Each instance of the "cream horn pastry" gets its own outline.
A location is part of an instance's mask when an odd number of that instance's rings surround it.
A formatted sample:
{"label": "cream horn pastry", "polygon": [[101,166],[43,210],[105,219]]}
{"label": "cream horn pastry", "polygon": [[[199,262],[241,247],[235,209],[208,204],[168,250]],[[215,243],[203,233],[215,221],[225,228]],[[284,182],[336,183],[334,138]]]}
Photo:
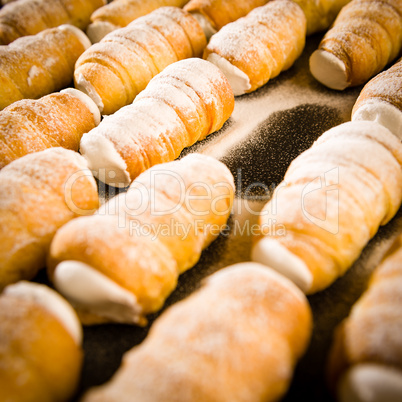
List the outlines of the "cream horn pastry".
{"label": "cream horn pastry", "polygon": [[62,148],[52,148],[24,156],[10,163],[0,171],[0,242],[2,246],[0,250],[0,289],[9,284],[22,279],[32,279],[40,269],[44,267],[51,240],[57,229],[70,220],[78,216],[93,213],[98,206],[98,195],[96,183],[91,173],[87,168],[86,160],[76,152]]}
{"label": "cream horn pastry", "polygon": [[353,0],[342,8],[332,27],[325,35],[318,48],[310,57],[310,70],[314,77],[323,84],[332,89],[342,90],[348,87],[364,84],[372,77],[378,73],[389,63],[397,57],[400,52],[402,43],[402,2],[398,0]]}
{"label": "cream horn pastry", "polygon": [[401,80],[402,68],[402,59],[395,63],[395,64],[385,71],[372,78],[363,88],[352,109],[352,120],[361,120],[376,121],[389,129],[392,133],[402,140],[402,84]]}
{"label": "cream horn pastry", "polygon": [[3,401],[67,401],[75,394],[80,376],[82,364],[82,327],[74,310],[58,293],[44,285],[22,281],[6,287],[0,297],[0,381],[1,397]]}
{"label": "cream horn pastry", "polygon": [[90,41],[82,31],[71,25],[63,25],[59,27],[48,29],[36,35],[28,36],[19,39],[7,46],[0,46],[0,89],[0,110],[14,102],[26,98],[37,98],[59,90],[69,85],[73,81],[74,65],[78,58],[90,45]]}
{"label": "cream horn pastry", "polygon": [[100,121],[100,113],[95,103],[87,95],[73,88],[68,88],[60,92],[51,94],[36,100],[28,99],[17,101],[0,112],[0,169],[9,163],[27,154],[44,150],[51,147],[61,147],[77,151],[82,135],[98,125]]}
{"label": "cream horn pastry", "polygon": [[367,289],[353,307],[348,317],[337,327],[328,362],[328,369],[329,383],[337,395],[337,399],[342,402],[350,401],[367,402],[398,401],[402,399],[402,344],[400,335],[402,331],[402,256],[401,239],[399,236],[396,249],[386,257],[373,273]]}
{"label": "cream horn pastry", "polygon": [[306,18],[306,31],[307,35],[310,35],[328,29],[333,22],[340,11],[345,5],[352,0],[293,0],[302,8],[305,14]]}
{"label": "cream horn pastry", "polygon": [[108,383],[90,390],[84,395],[83,402],[109,401],[163,401],[167,395],[174,395],[174,401],[181,402],[195,400],[202,402],[246,401],[250,402],[279,400],[285,393],[291,380],[294,367],[309,343],[312,322],[310,309],[306,297],[293,283],[274,271],[259,264],[247,262],[224,268],[206,279],[202,287],[190,296],[167,309],[154,323],[145,341],[127,352],[123,357],[123,364]]}
{"label": "cream horn pastry", "polygon": [[258,7],[265,5],[269,0],[237,0],[235,6],[231,0],[190,0],[183,8],[194,15],[203,27],[205,32],[209,33],[208,37],[220,30],[224,26],[239,19],[240,18],[246,16],[249,12]]}
{"label": "cream horn pastry", "polygon": [[270,2],[266,5],[253,10],[247,16],[225,26],[217,33],[212,36],[204,52],[203,58],[217,65],[227,77],[233,90],[235,96],[255,91],[284,70],[289,69],[302,52],[305,44],[306,28],[306,19],[303,11],[296,3],[290,0],[276,0]]}
{"label": "cream horn pastry", "polygon": [[23,36],[34,35],[49,28],[53,28],[65,24],[70,24],[75,26],[82,30],[86,28],[90,21],[91,14],[98,8],[106,4],[106,0],[18,0],[3,7],[0,11],[0,45],[6,45]]}
{"label": "cream horn pastry", "polygon": [[180,160],[155,166],[142,174],[135,180],[126,193],[112,199],[98,210],[94,216],[77,218],[60,228],[52,242],[48,268],[49,276],[58,290],[75,306],[84,324],[102,321],[122,322],[141,325],[146,323],[145,316],[160,309],[168,295],[175,289],[179,274],[192,267],[198,260],[202,252],[219,234],[225,227],[231,211],[234,195],[233,177],[225,165],[213,158],[196,154],[191,154]]}
{"label": "cream horn pastry", "polygon": [[169,66],[154,78],[131,105],[124,107],[114,114],[106,118],[94,129],[84,135],[81,140],[80,151],[87,160],[94,175],[107,184],[117,187],[126,187],[142,172],[154,165],[176,159],[185,148],[203,139],[208,135],[220,129],[232,113],[234,106],[234,97],[230,86],[224,74],[213,64],[199,58],[192,58],[177,62]]}
{"label": "cream horn pastry", "polygon": [[256,238],[252,253],[252,259],[272,267],[291,279],[306,293],[310,294],[326,288],[340,276],[344,274],[361,253],[366,244],[376,233],[380,225],[386,224],[398,211],[402,198],[402,144],[389,130],[375,122],[356,121],[342,124],[331,129],[322,135],[311,148],[301,154],[290,164],[283,181],[275,189],[272,199],[266,204],[261,213],[260,220],[261,236]]}
{"label": "cream horn pastry", "polygon": [[107,115],[115,112],[122,107],[131,103],[139,92],[145,88],[151,79],[169,65],[183,59],[193,57],[200,57],[206,45],[206,38],[200,25],[189,13],[177,7],[162,7],[152,12],[135,20],[126,27],[112,32],[104,37],[100,42],[95,44],[85,51],[77,61],[74,74],[75,86],[93,98],[102,113]]}
{"label": "cream horn pastry", "polygon": [[182,7],[189,1],[187,0],[149,0],[145,1],[141,0],[114,0],[114,1],[96,10],[91,16],[91,22],[86,31],[88,36],[93,43],[98,42],[107,34],[115,30],[126,26],[139,17],[146,15],[159,8],[167,6]]}

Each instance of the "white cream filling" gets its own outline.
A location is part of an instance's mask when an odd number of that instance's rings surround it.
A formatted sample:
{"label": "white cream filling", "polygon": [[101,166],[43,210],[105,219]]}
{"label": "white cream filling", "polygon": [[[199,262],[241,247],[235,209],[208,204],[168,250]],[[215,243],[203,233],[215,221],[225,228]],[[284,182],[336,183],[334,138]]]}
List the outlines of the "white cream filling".
{"label": "white cream filling", "polygon": [[77,98],[88,107],[94,118],[95,123],[96,127],[100,123],[101,119],[101,115],[99,109],[93,100],[87,95],[81,91],[78,90],[74,88],[67,88],[60,91],[62,93],[66,93]]}
{"label": "white cream filling", "polygon": [[323,50],[319,49],[314,51],[309,60],[310,70],[313,76],[320,82],[331,89],[342,90],[350,86],[345,65],[342,61],[332,54]]}
{"label": "white cream filling", "polygon": [[136,296],[113,281],[106,276],[87,264],[76,261],[64,261],[56,267],[54,274],[54,283],[56,288],[76,307],[85,309],[87,312],[111,319],[116,322],[125,323],[138,323],[143,308],[138,304]]}
{"label": "white cream filling", "polygon": [[114,187],[125,188],[131,183],[130,176],[127,170],[127,165],[121,156],[117,151],[111,141],[102,135],[91,134],[91,132],[83,135],[80,144],[80,152],[84,158],[88,161],[88,165],[94,176],[103,182]]}
{"label": "white cream filling", "polygon": [[261,263],[271,268],[285,276],[298,286],[306,294],[312,286],[313,278],[305,263],[298,257],[288,250],[277,241],[264,236],[253,246],[251,257],[252,261]]}
{"label": "white cream filling", "polygon": [[85,93],[87,95],[92,99],[99,109],[100,112],[102,112],[104,108],[104,105],[101,98],[91,83],[86,80],[82,74],[78,74],[78,76],[76,79],[76,88],[81,91]]}
{"label": "white cream filling", "polygon": [[398,108],[387,102],[375,99],[373,99],[368,102],[364,104],[360,107],[354,112],[352,117],[352,121],[374,121],[389,129],[396,137],[402,140],[402,111],[398,109]]}
{"label": "white cream filling", "polygon": [[363,363],[355,366],[348,370],[339,383],[338,392],[340,402],[398,402],[402,401],[402,371],[394,368],[390,368],[382,365],[371,363]]}
{"label": "white cream filling", "polygon": [[197,20],[201,27],[207,39],[208,40],[209,40],[211,36],[217,32],[217,31],[212,25],[206,17],[200,13],[195,12],[191,12],[192,16]]}
{"label": "white cream filling", "polygon": [[95,21],[94,23],[90,24],[87,28],[86,33],[90,40],[93,44],[98,42],[111,32],[121,27],[119,27],[106,21]]}
{"label": "white cream filling", "polygon": [[59,320],[72,337],[77,345],[81,345],[83,336],[82,327],[74,310],[70,304],[54,290],[44,285],[26,281],[21,281],[16,284],[7,286],[4,290],[4,294],[10,295],[39,305],[43,307]]}
{"label": "white cream filling", "polygon": [[85,33],[79,29],[79,28],[72,25],[67,24],[63,24],[58,27],[58,29],[65,30],[69,30],[73,32],[78,38],[86,50],[87,49],[92,45],[91,42]]}
{"label": "white cream filling", "polygon": [[221,70],[228,80],[235,96],[244,95],[251,87],[250,80],[248,76],[242,71],[238,68],[222,57],[215,53],[208,54],[207,60],[217,66]]}

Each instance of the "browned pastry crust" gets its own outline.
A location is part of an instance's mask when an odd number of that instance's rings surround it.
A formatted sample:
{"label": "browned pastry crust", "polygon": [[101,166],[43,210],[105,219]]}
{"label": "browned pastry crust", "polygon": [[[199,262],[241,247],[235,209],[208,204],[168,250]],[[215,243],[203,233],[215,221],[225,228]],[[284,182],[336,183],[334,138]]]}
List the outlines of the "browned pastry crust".
{"label": "browned pastry crust", "polygon": [[184,9],[192,13],[197,13],[203,15],[217,31],[221,29],[224,26],[246,15],[255,8],[262,6],[268,2],[268,0],[237,0],[235,3],[230,0],[190,0]]}
{"label": "browned pastry crust", "polygon": [[98,8],[106,4],[106,0],[19,0],[7,5],[0,10],[0,45],[6,45],[20,37],[36,34],[46,29],[58,26],[64,24],[71,24],[81,29],[85,29],[89,23],[92,12]]}
{"label": "browned pastry crust", "polygon": [[120,108],[131,103],[139,92],[143,90],[151,79],[169,65],[181,59],[200,56],[206,44],[206,38],[198,22],[188,13],[177,7],[162,7],[147,15],[139,18],[126,27],[115,31],[109,34],[82,54],[77,62],[74,74],[75,84],[77,88],[87,93],[98,105],[103,114],[110,114],[115,112]]}
{"label": "browned pastry crust", "polygon": [[29,98],[38,98],[63,88],[70,84],[73,78],[74,64],[78,58],[90,44],[84,33],[70,25],[64,25],[60,27],[48,29],[36,35],[28,36],[19,39],[7,46],[0,46],[0,110],[18,100]]}
{"label": "browned pastry crust", "polygon": [[58,228],[76,216],[93,213],[98,206],[98,196],[96,184],[91,174],[87,169],[85,161],[78,153],[62,148],[51,148],[44,151],[38,152],[21,157],[9,164],[0,171],[0,186],[2,190],[0,197],[0,242],[2,246],[0,250],[0,289],[6,285],[22,279],[32,279],[39,269],[45,267],[45,259],[53,236]]}
{"label": "browned pastry crust", "polygon": [[[92,111],[97,111],[96,104],[92,110],[86,105],[93,100],[88,98],[85,102],[70,93],[54,93],[37,100],[25,100],[17,101],[0,112],[0,169],[12,161],[30,153],[41,151],[51,147],[61,147],[78,151],[80,140],[83,134],[89,131],[99,123]],[[79,94],[81,98],[85,94]]]}
{"label": "browned pastry crust", "polygon": [[[310,68],[314,76],[325,85],[335,89],[343,89],[350,86],[360,85],[367,82],[370,78],[381,71],[386,65],[397,57],[400,51],[402,43],[402,0],[353,0],[342,8],[332,27],[325,35],[321,42],[317,51],[312,54],[310,61]],[[335,70],[325,73],[324,67],[320,73],[320,63],[322,66],[325,60],[332,60]],[[330,77],[335,71],[339,77],[336,81]]]}
{"label": "browned pastry crust", "polygon": [[161,7],[169,6],[182,7],[189,1],[187,0],[149,0],[145,1],[141,0],[114,0],[114,1],[96,10],[91,16],[91,23],[88,27],[87,32],[93,43],[97,42],[108,33],[116,29],[127,26],[130,23],[136,19],[149,13]]}
{"label": "browned pastry crust", "polygon": [[172,394],[177,402],[197,401],[202,402],[216,402],[237,401],[241,402],[276,401],[286,392],[297,360],[304,352],[309,341],[311,330],[311,314],[306,298],[292,283],[268,268],[252,263],[244,263],[225,268],[209,277],[202,288],[186,299],[169,308],[154,323],[145,341],[125,354],[122,366],[107,384],[91,390],[84,396],[84,402],[106,401],[110,402],[143,401],[161,401]]}
{"label": "browned pastry crust", "polygon": [[95,176],[108,184],[118,187],[126,187],[142,172],[154,165],[174,160],[179,156],[182,150],[221,128],[234,109],[234,96],[228,81],[218,68],[211,63],[195,57],[177,62],[169,66],[154,78],[147,87],[135,100],[132,104],[121,109],[113,115],[102,121],[100,125],[82,137],[80,151],[89,160],[89,165]]}
{"label": "browned pastry crust", "polygon": [[[91,312],[110,321],[144,324],[146,315],[161,308],[168,295],[175,289],[179,274],[195,265],[204,249],[216,238],[225,225],[230,214],[234,196],[233,178],[227,167],[213,158],[191,153],[181,160],[156,166],[143,173],[133,183],[127,192],[112,199],[98,210],[95,216],[74,219],[59,230],[52,243],[48,268],[49,276],[54,282],[57,289],[77,307],[78,311]],[[129,291],[136,301],[133,311],[123,315],[122,311],[128,307],[126,302],[117,301],[116,308],[106,310],[104,306],[113,304],[111,299],[105,304],[88,301],[83,293],[77,295],[71,287],[66,288],[59,269],[64,269],[69,279],[75,274],[77,282],[82,276],[82,269],[73,272],[71,267],[78,262],[86,264],[93,271],[98,272],[118,285],[125,291]],[[89,319],[94,323],[94,317],[87,314],[85,319]]]}
{"label": "browned pastry crust", "polygon": [[22,401],[26,402],[49,401],[66,401],[73,396],[77,388],[80,377],[83,355],[82,350],[56,316],[50,313],[46,308],[32,300],[21,299],[13,295],[3,293],[0,297],[0,384],[2,401]]}

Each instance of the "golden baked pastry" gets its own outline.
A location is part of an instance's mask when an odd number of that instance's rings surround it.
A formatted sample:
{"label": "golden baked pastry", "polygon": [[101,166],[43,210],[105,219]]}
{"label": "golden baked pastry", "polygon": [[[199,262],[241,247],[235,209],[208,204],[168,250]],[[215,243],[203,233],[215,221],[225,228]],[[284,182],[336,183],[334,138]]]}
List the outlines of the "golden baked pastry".
{"label": "golden baked pastry", "polygon": [[114,1],[96,10],[91,16],[91,23],[88,27],[86,32],[92,43],[98,42],[107,34],[119,28],[125,27],[134,20],[151,12],[161,7],[167,6],[182,7],[189,1],[187,0],[149,0],[145,1],[141,0],[114,0]]}
{"label": "golden baked pastry", "polygon": [[26,98],[37,98],[59,90],[69,85],[73,79],[74,65],[78,58],[90,45],[89,40],[82,31],[71,25],[63,25],[59,27],[48,29],[36,35],[28,36],[19,39],[7,46],[0,46],[0,110],[16,101]]}
{"label": "golden baked pastry", "polygon": [[68,401],[75,393],[79,382],[82,365],[82,327],[72,307],[57,293],[45,285],[22,281],[16,284],[7,286],[0,296],[0,383],[2,401],[34,402],[39,401]]}
{"label": "golden baked pastry", "polygon": [[200,22],[204,27],[204,29],[212,34],[220,30],[224,26],[238,19],[247,15],[250,11],[267,3],[269,0],[237,0],[235,6],[231,0],[190,0],[184,7],[185,10],[192,13]]}
{"label": "golden baked pastry", "polygon": [[62,148],[52,148],[24,156],[10,163],[0,171],[0,245],[0,289],[9,284],[22,279],[32,279],[40,269],[45,266],[45,261],[51,240],[57,229],[70,220],[77,216],[93,213],[98,206],[98,196],[97,187],[94,179],[87,167],[85,159],[76,152]]}
{"label": "golden baked pastry", "polygon": [[342,402],[353,400],[368,402],[397,401],[402,399],[402,343],[400,335],[402,331],[402,245],[400,235],[393,246],[391,251],[373,273],[367,289],[353,307],[348,317],[337,327],[328,362],[328,374],[330,384]]}
{"label": "golden baked pastry", "polygon": [[191,58],[174,63],[158,74],[140,94],[131,105],[124,107],[113,115],[105,119],[94,129],[81,138],[80,152],[89,162],[89,166],[94,175],[111,186],[126,187],[142,172],[154,165],[176,159],[184,149],[220,129],[232,113],[234,106],[234,97],[228,81],[218,68],[211,63],[197,58]]}
{"label": "golden baked pastry", "polygon": [[291,67],[294,62],[301,54],[305,45],[306,27],[306,19],[303,11],[296,3],[290,0],[276,0],[270,2],[266,5],[253,10],[247,16],[225,26],[217,33],[212,36],[204,52],[203,58],[215,64],[226,74],[235,95],[240,95],[254,91],[262,86],[281,72]]}
{"label": "golden baked pastry", "polygon": [[402,70],[402,61],[401,59],[388,69],[372,78],[363,88],[352,109],[352,120],[361,120],[376,121],[388,128],[395,135],[402,139],[402,82],[401,78]]}
{"label": "golden baked pastry", "polygon": [[76,89],[69,88],[57,93],[50,94],[37,100],[25,100],[17,101],[0,112],[0,168],[18,158],[30,153],[41,151],[51,147],[63,147],[77,152],[82,135],[98,125],[101,117],[98,108],[90,98]]}
{"label": "golden baked pastry", "polygon": [[353,86],[364,84],[373,76],[378,73],[390,62],[398,56],[402,45],[402,2],[398,0],[353,0],[342,8],[332,27],[325,35],[318,48],[310,57],[310,71],[316,79],[330,88],[340,90]]}
{"label": "golden baked pastry", "polygon": [[173,305],[156,320],[144,342],[126,353],[123,358],[123,364],[109,382],[102,386],[92,389],[84,395],[83,402],[107,401],[111,402],[146,401],[164,401],[167,395],[173,395],[176,402],[196,401],[201,402],[211,402],[242,401],[246,402],[277,401],[286,391],[291,380],[295,364],[304,352],[310,339],[312,322],[310,308],[304,295],[292,282],[266,267],[250,262],[233,265],[209,276],[201,288],[184,300]]}
{"label": "golden baked pastry", "polygon": [[120,108],[131,103],[139,92],[143,90],[151,79],[169,65],[182,59],[201,56],[206,43],[206,38],[198,22],[188,13],[177,7],[163,7],[135,20],[125,28],[119,29],[111,33],[85,51],[77,61],[74,74],[75,86],[93,98],[103,114],[110,114],[115,112]]}
{"label": "golden baked pastry", "polygon": [[145,316],[160,309],[168,295],[175,289],[179,274],[193,266],[199,259],[202,251],[226,228],[226,223],[231,211],[234,195],[233,177],[225,165],[213,158],[196,154],[191,154],[180,160],[155,166],[140,175],[133,183],[126,194],[122,194],[110,200],[93,216],[75,219],[59,229],[52,243],[48,271],[56,287],[79,311],[84,323],[92,323],[100,320],[141,324],[146,323]]}
{"label": "golden baked pastry", "polygon": [[402,144],[389,130],[375,122],[356,121],[342,124],[331,129],[322,135],[311,148],[299,155],[290,165],[281,184],[277,186],[272,198],[262,210],[260,218],[261,236],[256,239],[252,254],[252,259],[266,264],[294,280],[307,293],[314,293],[327,287],[347,270],[359,256],[367,243],[376,233],[380,225],[386,224],[398,212],[402,199]]}
{"label": "golden baked pastry", "polygon": [[1,8],[0,13],[0,45],[6,45],[20,37],[36,34],[46,29],[56,27],[63,24],[70,24],[84,30],[89,23],[91,14],[98,8],[106,4],[106,0],[18,0]]}

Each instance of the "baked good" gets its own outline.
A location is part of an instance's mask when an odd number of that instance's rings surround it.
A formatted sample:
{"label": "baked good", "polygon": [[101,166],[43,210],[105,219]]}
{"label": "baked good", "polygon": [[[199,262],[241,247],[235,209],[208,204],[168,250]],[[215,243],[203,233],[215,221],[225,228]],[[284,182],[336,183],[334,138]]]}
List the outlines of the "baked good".
{"label": "baked good", "polygon": [[76,152],[62,148],[52,148],[24,156],[10,163],[0,171],[0,242],[2,246],[0,250],[0,289],[9,284],[22,279],[32,279],[39,270],[45,266],[45,261],[52,237],[58,228],[68,221],[77,216],[93,213],[98,206],[98,196],[96,183],[91,173],[87,168],[85,159]]}
{"label": "baked good", "polygon": [[6,45],[20,37],[36,34],[46,29],[56,27],[63,24],[70,24],[84,30],[90,22],[90,17],[93,11],[106,4],[106,0],[18,0],[3,7],[0,11],[0,45]]}
{"label": "baked good", "polygon": [[73,396],[77,388],[82,366],[82,327],[72,307],[57,293],[45,285],[22,281],[18,283],[7,286],[0,296],[0,379],[1,397],[3,401],[67,401]]}
{"label": "baked good", "polygon": [[7,46],[0,46],[0,99],[0,110],[14,102],[26,98],[38,98],[68,86],[73,80],[74,65],[79,56],[90,46],[89,40],[82,31],[71,25],[63,25],[59,27],[48,29],[36,35],[28,36],[19,39]]}
{"label": "baked good", "polygon": [[302,8],[305,14],[306,18],[306,30],[307,36],[328,29],[333,22],[340,11],[345,5],[352,0],[293,0]]}
{"label": "baked good", "polygon": [[119,28],[125,27],[131,22],[140,17],[150,13],[160,7],[168,6],[183,7],[189,0],[149,0],[145,1],[141,0],[114,0],[114,1],[96,10],[91,16],[91,23],[88,27],[86,32],[92,43],[98,42],[107,34]]}
{"label": "baked good", "polygon": [[295,364],[305,350],[310,338],[311,328],[311,313],[307,300],[300,290],[287,279],[266,267],[248,262],[225,268],[209,277],[201,288],[184,300],[173,305],[156,320],[144,342],[126,353],[123,358],[123,364],[111,380],[104,385],[91,390],[83,397],[83,402],[108,401],[166,401],[166,395],[174,395],[174,401],[181,402],[195,400],[202,402],[242,401],[246,402],[279,400],[284,394],[290,382]]}
{"label": "baked good", "polygon": [[213,34],[220,30],[224,26],[242,17],[246,16],[249,12],[255,8],[265,5],[269,0],[237,0],[235,6],[231,0],[190,0],[184,7],[185,10],[193,14],[203,27],[204,31],[208,38]]}
{"label": "baked good", "polygon": [[146,324],[145,316],[160,309],[168,295],[175,289],[179,274],[193,266],[198,260],[202,252],[219,234],[222,229],[226,229],[226,223],[231,211],[234,194],[233,177],[225,165],[213,158],[196,154],[191,154],[180,160],[156,166],[146,171],[135,180],[126,194],[119,195],[100,208],[94,216],[75,219],[59,229],[52,243],[48,268],[49,275],[56,287],[77,309],[84,323],[107,321]]}
{"label": "baked good", "polygon": [[402,399],[402,344],[400,335],[402,330],[402,302],[401,298],[402,282],[402,245],[400,235],[391,251],[373,273],[367,289],[352,308],[348,317],[337,327],[329,357],[328,366],[329,384],[338,396],[338,400],[344,402],[353,400],[365,402],[397,401]]}
{"label": "baked good", "polygon": [[0,112],[0,169],[12,161],[29,153],[37,152],[52,147],[63,147],[77,152],[82,135],[98,125],[100,121],[100,114],[96,104],[87,96],[74,88],[69,88],[59,92],[48,95],[36,100],[29,99],[17,101]]}
{"label": "baked good", "polygon": [[81,138],[80,152],[87,160],[94,175],[104,182],[115,187],[126,187],[142,172],[154,165],[176,159],[185,148],[204,138],[211,133],[219,130],[232,113],[234,106],[234,97],[228,81],[218,68],[211,63],[196,57],[177,62],[169,66],[154,78],[131,105],[124,107],[113,115],[106,118],[94,129]]}
{"label": "baked good", "polygon": [[388,69],[372,78],[363,88],[352,109],[352,120],[361,120],[376,121],[388,128],[395,135],[402,140],[402,84],[400,79],[402,72],[402,61],[401,59]]}
{"label": "baked good", "polygon": [[266,264],[294,280],[307,293],[314,293],[327,287],[347,270],[359,256],[367,243],[376,233],[380,225],[386,224],[398,211],[402,198],[402,146],[400,141],[386,128],[375,122],[357,121],[342,124],[331,129],[322,135],[311,148],[301,154],[290,164],[283,181],[276,188],[272,198],[263,208],[260,218],[261,236],[257,238],[252,251],[252,260]]}
{"label": "baked good", "polygon": [[310,70],[314,77],[323,84],[332,89],[342,90],[348,87],[364,84],[373,76],[378,73],[390,62],[397,57],[401,49],[402,41],[402,2],[398,0],[353,0],[342,8],[332,27],[325,35],[320,43],[319,48],[310,56]]}
{"label": "baked good", "polygon": [[230,83],[235,95],[240,95],[254,91],[262,86],[281,72],[291,67],[294,62],[301,54],[305,45],[306,27],[306,18],[301,8],[294,2],[290,0],[275,0],[250,12],[247,16],[225,26],[217,33],[212,36],[204,52],[203,58],[215,64],[224,72]]}
{"label": "baked good", "polygon": [[169,65],[181,59],[201,56],[206,43],[206,38],[198,22],[188,13],[177,7],[163,7],[135,20],[126,27],[112,32],[81,55],[77,62],[74,74],[75,86],[93,98],[103,114],[110,114],[122,107],[131,103],[139,92],[143,90],[151,79]]}

